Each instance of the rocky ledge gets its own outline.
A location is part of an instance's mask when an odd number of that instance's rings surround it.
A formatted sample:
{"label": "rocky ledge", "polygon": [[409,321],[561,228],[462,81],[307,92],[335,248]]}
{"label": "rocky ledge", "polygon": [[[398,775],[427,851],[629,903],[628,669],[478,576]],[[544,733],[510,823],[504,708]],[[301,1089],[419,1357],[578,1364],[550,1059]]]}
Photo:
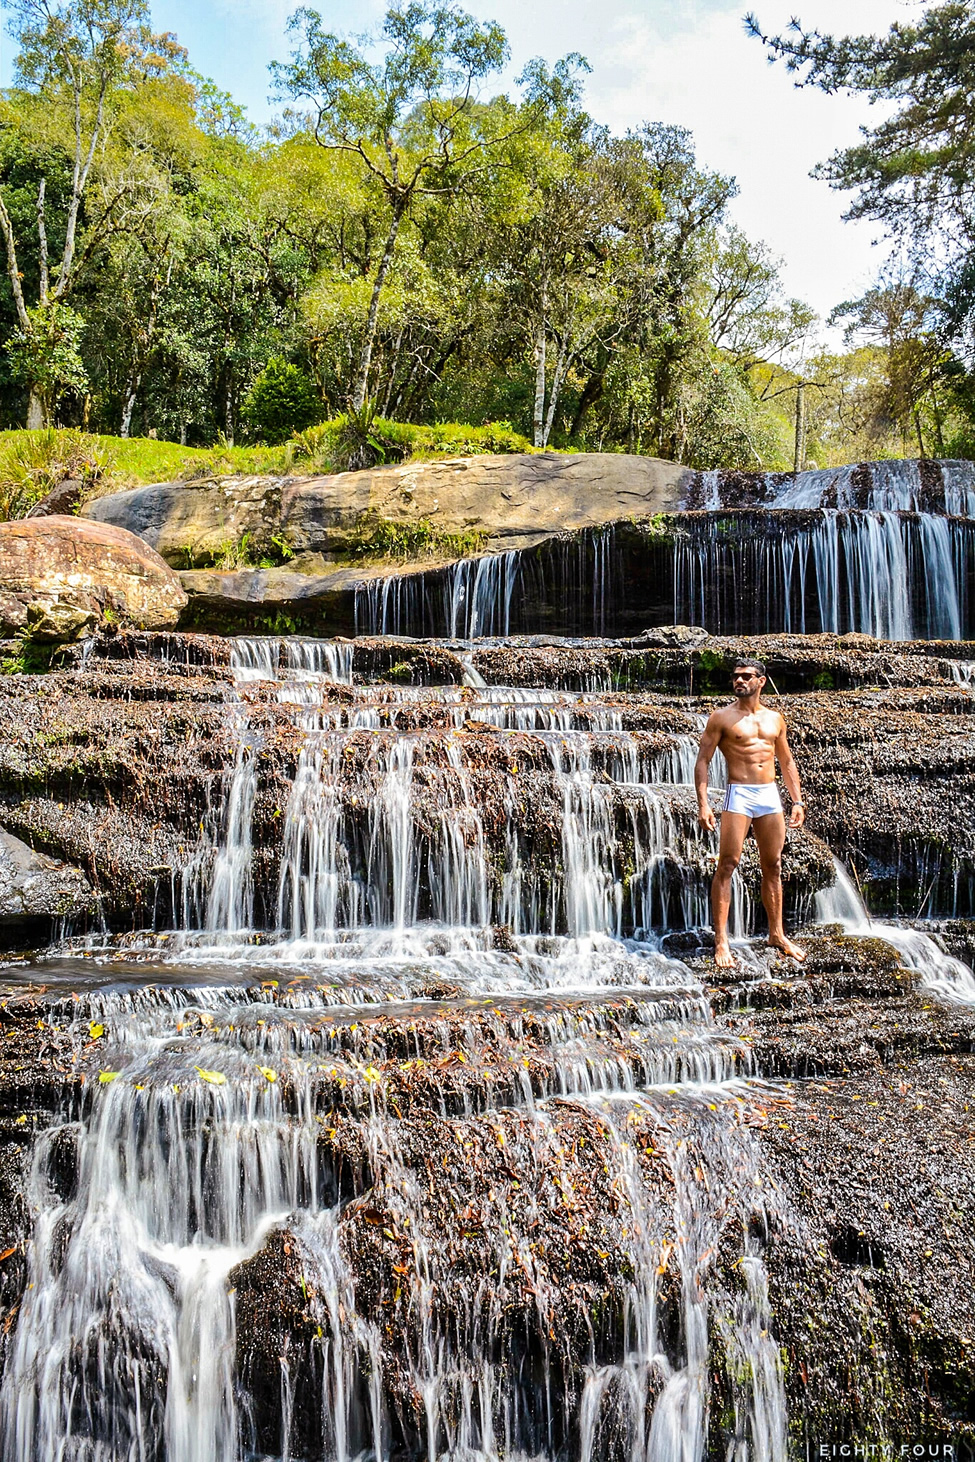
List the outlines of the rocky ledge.
{"label": "rocky ledge", "polygon": [[208,561],[248,536],[257,547],[281,535],[295,553],[341,554],[360,542],[362,521],[406,525],[419,521],[435,524],[438,535],[451,538],[475,531],[483,547],[496,552],[537,543],[546,534],[584,530],[614,521],[674,510],[680,503],[683,488],[695,474],[677,464],[648,457],[593,453],[483,456],[421,462],[301,479],[229,478],[207,483],[162,483],[97,498],[83,507],[85,517],[134,532],[171,562]]}
{"label": "rocky ledge", "polygon": [[[475,687],[462,685],[473,669],[487,684],[556,687],[580,699],[575,722],[582,730],[606,713],[644,760],[665,757],[676,744],[692,748],[712,699],[738,654],[763,654],[790,690],[780,698],[804,780],[811,835],[790,850],[789,896],[801,900],[833,879],[827,845],[848,860],[876,906],[916,916],[970,914],[975,900],[975,690],[948,677],[954,661],[929,653],[933,647],[803,640],[713,641],[685,648],[651,642],[597,643],[568,648],[526,642],[497,648],[365,639],[348,648],[356,684],[325,687],[336,714],[371,703],[376,728],[425,733],[417,752],[428,770],[414,783],[415,818],[423,836],[436,836],[445,800],[471,796],[483,811],[486,837],[503,839],[512,785],[525,809],[520,830],[542,862],[560,860],[562,795],[547,746],[530,733],[499,729]],[[257,895],[272,921],[282,849],[282,817],[306,736],[272,682],[236,691],[226,641],[199,636],[118,634],[99,640],[78,668],[0,678],[0,824],[31,848],[82,871],[114,927],[170,922],[174,900],[204,898],[215,849],[223,835],[222,807],[238,757],[242,704],[258,746],[253,828]],[[384,777],[375,728],[348,732],[341,774],[366,839],[370,808]],[[674,787],[665,800],[675,837],[674,880],[706,882],[713,850],[699,839],[690,788]],[[627,843],[632,816],[625,786],[617,792],[620,848]],[[803,690],[828,674],[851,688]],[[594,746],[593,758],[616,754],[603,740]],[[753,880],[758,872],[749,852],[745,866]],[[437,686],[457,687],[447,703]],[[466,793],[452,779],[468,777]]]}
{"label": "rocky ledge", "polygon": [[[722,983],[708,958],[692,955],[689,968],[709,986],[720,1039],[744,1072],[772,1078],[776,1085],[749,1084],[721,1148],[710,1147],[699,1117],[687,1132],[690,1194],[717,1225],[695,1276],[710,1296],[712,1413],[715,1438],[727,1434],[740,1382],[730,1323],[749,1301],[741,1257],[743,1212],[767,1274],[775,1341],[783,1356],[793,1444],[879,1436],[899,1443],[932,1432],[975,1442],[975,1338],[971,1333],[975,1167],[970,1114],[975,1095],[975,1012],[943,1007],[918,987],[889,944],[819,933],[806,935],[806,969],[756,959],[746,982]],[[474,1344],[490,1325],[513,1353],[543,1363],[567,1420],[586,1385],[578,1355],[612,1355],[621,1342],[631,1284],[629,1230],[639,1219],[620,1175],[618,1138],[607,1110],[551,1095],[560,1089],[551,1001],[443,999],[406,1008],[308,1012],[301,977],[253,986],[224,1016],[191,1011],[180,1019],[181,1045],[205,1039],[211,1064],[275,1030],[281,1115],[318,1113],[321,1172],[328,1202],[340,1202],[338,1247],[354,1288],[355,1325],[370,1327],[391,1395],[391,1421],[404,1449],[416,1448],[423,1433],[423,1400],[410,1384],[415,1316],[427,1304],[430,1324]],[[111,1026],[89,1024],[89,998],[18,988],[9,982],[0,1002],[0,1335],[9,1335],[23,1288],[29,1219],[24,1196],[31,1144],[59,1112],[91,1107],[105,1063],[122,1063]],[[284,1218],[229,1278],[235,1292],[235,1372],[251,1399],[248,1420],[256,1453],[273,1451],[280,1428],[282,1356],[295,1394],[291,1441],[299,1455],[320,1456],[321,1336],[334,1300],[310,1275],[306,1236]],[[644,1086],[650,1073],[639,997],[611,992],[558,1003],[559,1018],[599,1036],[599,1054]],[[673,1213],[673,1178],[656,1108],[626,1126],[647,1201]],[[680,1236],[675,1231],[659,1282],[658,1324],[674,1343],[681,1323]],[[48,1170],[67,1203],[76,1189],[72,1127],[47,1156]],[[288,1076],[287,1050],[321,1052],[311,1077]],[[609,1397],[598,1423],[612,1436],[620,1418]],[[677,1142],[687,1110],[677,1106],[666,1117]],[[531,1092],[547,1106],[541,1129],[532,1113]],[[497,1253],[510,1250],[521,1258],[497,1272]],[[748,1183],[745,1208],[732,1196]]]}

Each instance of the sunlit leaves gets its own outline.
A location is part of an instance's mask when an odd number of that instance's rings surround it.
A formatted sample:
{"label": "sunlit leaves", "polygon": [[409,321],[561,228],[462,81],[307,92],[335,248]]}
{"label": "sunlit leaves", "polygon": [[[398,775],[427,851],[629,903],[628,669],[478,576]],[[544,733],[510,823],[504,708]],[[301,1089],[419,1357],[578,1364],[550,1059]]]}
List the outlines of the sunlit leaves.
{"label": "sunlit leaves", "polygon": [[208,1084],[219,1086],[225,1084],[227,1079],[224,1073],[211,1069],[207,1069],[197,1066],[196,1069],[201,1079]]}

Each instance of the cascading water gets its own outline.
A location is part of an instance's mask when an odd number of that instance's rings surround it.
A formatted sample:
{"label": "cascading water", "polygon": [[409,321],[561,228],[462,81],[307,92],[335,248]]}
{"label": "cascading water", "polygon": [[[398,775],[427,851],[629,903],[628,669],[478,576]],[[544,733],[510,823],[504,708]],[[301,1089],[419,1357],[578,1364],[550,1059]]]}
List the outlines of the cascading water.
{"label": "cascading water", "polygon": [[659,523],[592,529],[523,550],[462,560],[447,568],[375,580],[356,593],[356,633],[447,636],[463,639],[544,632],[560,635],[624,635],[669,622],[700,624],[715,634],[855,632],[891,639],[960,639],[972,635],[972,586],[975,581],[975,483],[970,462],[889,462],[788,474],[702,473],[691,479],[683,508]]}
{"label": "cascading water", "polygon": [[[351,685],[345,647],[249,641],[234,649],[237,695],[229,709],[243,749],[230,776],[205,925],[164,942],[184,992],[90,988],[70,1012],[81,1043],[97,1029],[99,1066],[78,1103],[36,1146],[31,1196],[36,1216],[29,1284],[6,1365],[2,1398],[3,1455],[12,1460],[235,1462],[246,1457],[356,1458],[597,1455],[703,1460],[712,1426],[712,1334],[721,1335],[736,1433],[753,1456],[786,1462],[786,1425],[781,1373],[756,1239],[775,1194],[764,1187],[749,1124],[786,1094],[749,1076],[748,1050],[715,1024],[698,982],[645,931],[667,919],[657,871],[686,840],[667,798],[686,796],[694,732],[659,739],[624,730],[620,709],[597,696],[488,687],[367,691]],[[255,828],[264,750],[253,726],[262,702],[290,718],[302,744],[279,826],[277,929],[253,933]],[[305,1321],[274,1354],[273,1397],[255,1370],[251,1275],[269,1249],[291,1256]],[[583,1305],[571,1351],[558,1332],[568,1315],[547,1233],[579,1228],[579,1255],[628,1277],[612,1281],[598,1326]],[[397,1357],[361,1268],[359,1245],[372,1233],[396,1248]],[[464,738],[491,736],[506,768],[508,821],[499,831]],[[551,788],[551,864],[541,868],[524,834],[529,769]],[[443,1242],[445,1201],[481,1255],[474,1270],[457,1269]],[[612,1199],[597,1228],[579,1158],[595,1153]],[[733,1292],[715,1270],[717,1252],[729,1242],[741,1255],[741,1282]],[[677,924],[703,919],[702,884],[687,882]],[[451,1143],[430,1171],[430,1121]],[[418,1112],[407,1106],[406,1087],[421,1075],[427,1092]],[[490,1156],[511,1178],[470,1182]],[[494,867],[494,846],[510,847],[505,874]]]}
{"label": "cascading water", "polygon": [[796,523],[789,514],[771,513],[757,532],[754,513],[688,518],[675,546],[674,617],[679,622],[703,623],[715,633],[843,633],[854,631],[888,639],[961,639],[968,626],[968,588],[973,570],[971,524],[928,514],[911,517],[894,511],[857,513],[820,510]]}
{"label": "cascading water", "polygon": [[[12,1462],[542,1462],[787,1462],[790,1435],[778,1318],[769,1299],[770,1243],[794,1221],[756,1132],[789,1127],[795,1092],[763,1079],[749,1028],[718,1017],[693,967],[670,953],[707,921],[708,849],[697,830],[692,778],[701,720],[697,706],[611,692],[609,672],[594,670],[575,691],[496,685],[476,646],[449,648],[460,685],[357,684],[352,643],[269,637],[234,641],[225,716],[231,742],[221,797],[186,855],[182,927],[71,943],[56,955],[68,971],[47,995],[45,1032],[69,1082],[63,1108],[33,1144],[28,1282],[9,1327],[0,1398],[0,1455]],[[759,506],[804,516],[753,540],[690,515],[675,552],[689,614],[713,626],[730,602],[755,613],[757,583],[794,630],[855,628],[956,638],[967,630],[971,475],[946,464],[936,485],[928,468],[760,479],[734,504],[721,473],[699,483],[693,508],[729,522]],[[471,559],[447,574],[402,576],[360,595],[360,630],[439,631],[467,639],[557,628],[609,630],[659,588],[618,571],[663,550],[621,528],[538,552]],[[975,976],[919,930],[871,922],[839,867],[834,887],[816,896],[819,921],[887,940],[924,990],[946,1003],[975,1003]],[[733,928],[746,979],[714,1003],[785,997],[748,941],[753,917],[744,880],[736,879]],[[415,674],[391,645],[390,679]]]}
{"label": "cascading water", "polygon": [[954,1004],[975,1005],[975,974],[969,966],[945,952],[935,938],[921,930],[875,919],[869,915],[861,897],[845,869],[837,862],[835,866],[835,884],[830,888],[818,892],[815,897],[816,920],[825,924],[837,923],[850,934],[883,939],[895,948],[903,964],[916,975],[921,986],[939,997]]}

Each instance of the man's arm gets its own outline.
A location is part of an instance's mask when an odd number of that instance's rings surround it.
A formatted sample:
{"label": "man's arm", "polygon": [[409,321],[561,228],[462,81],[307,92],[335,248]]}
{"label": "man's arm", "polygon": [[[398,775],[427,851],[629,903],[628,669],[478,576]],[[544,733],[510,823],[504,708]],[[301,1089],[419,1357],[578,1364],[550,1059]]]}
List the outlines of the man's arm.
{"label": "man's arm", "polygon": [[776,739],[775,750],[783,780],[793,802],[789,820],[789,827],[794,829],[802,826],[805,820],[805,811],[798,772],[792,752],[788,742],[785,720],[780,717],[781,729]]}
{"label": "man's arm", "polygon": [[695,765],[695,785],[698,803],[700,826],[708,831],[714,831],[716,824],[716,820],[708,802],[707,789],[707,781],[709,765],[718,746],[723,729],[720,721],[718,712],[714,712],[709,718],[701,737],[698,754]]}

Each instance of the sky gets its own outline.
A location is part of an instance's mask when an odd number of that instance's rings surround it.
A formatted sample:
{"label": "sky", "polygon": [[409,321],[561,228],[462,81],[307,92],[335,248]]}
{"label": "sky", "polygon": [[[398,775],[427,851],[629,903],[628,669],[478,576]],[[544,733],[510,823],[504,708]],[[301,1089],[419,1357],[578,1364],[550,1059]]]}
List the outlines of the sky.
{"label": "sky", "polygon": [[[512,56],[508,83],[534,55],[552,62],[569,51],[581,52],[591,64],[584,100],[592,116],[618,133],[647,121],[680,124],[693,131],[699,164],[736,178],[740,191],[730,214],[751,238],[764,240],[782,261],[786,291],[808,302],[824,319],[835,304],[864,292],[886,253],[876,225],[841,221],[850,198],[809,177],[811,168],[837,148],[854,143],[859,127],[877,122],[879,114],[863,100],[796,88],[782,65],[769,66],[762,44],[744,34],[743,13],[753,7],[765,33],[778,33],[795,14],[808,29],[878,33],[919,13],[915,0],[644,0],[463,0],[463,6],[481,19],[497,19],[508,33]],[[246,106],[253,122],[270,120],[268,61],[288,57],[287,19],[299,0],[152,0],[155,29],[174,31],[189,51],[192,64]],[[331,30],[356,34],[377,25],[385,7],[381,0],[311,0]],[[4,35],[0,57],[0,81],[9,81],[12,42]],[[822,336],[837,345],[839,333],[822,331]]]}

